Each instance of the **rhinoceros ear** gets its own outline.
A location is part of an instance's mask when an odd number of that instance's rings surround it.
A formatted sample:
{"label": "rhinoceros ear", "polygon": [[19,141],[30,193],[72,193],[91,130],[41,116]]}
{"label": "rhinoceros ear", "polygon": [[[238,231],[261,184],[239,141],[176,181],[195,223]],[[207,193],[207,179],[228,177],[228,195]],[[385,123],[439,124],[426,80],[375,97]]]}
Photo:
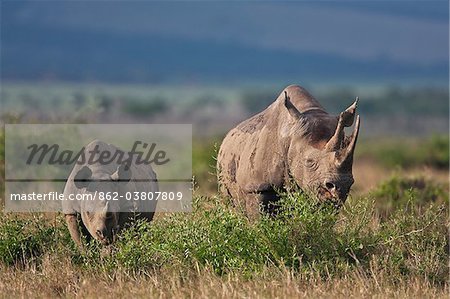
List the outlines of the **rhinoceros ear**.
{"label": "rhinoceros ear", "polygon": [[89,184],[92,176],[92,172],[88,166],[83,166],[77,173],[74,178],[74,182],[75,186],[79,189],[86,188]]}
{"label": "rhinoceros ear", "polygon": [[285,96],[284,101],[284,105],[288,111],[290,115],[294,118],[298,120],[300,120],[302,119],[302,115],[300,111],[294,106],[289,97],[286,91],[284,91]]}
{"label": "rhinoceros ear", "polygon": [[284,105],[292,119],[294,120],[296,124],[296,128],[298,128],[297,134],[304,135],[306,135],[309,130],[308,129],[309,126],[308,119],[305,115],[298,110],[291,101],[286,91],[284,91],[285,96],[284,101]]}
{"label": "rhinoceros ear", "polygon": [[116,171],[110,176],[112,180],[122,182],[129,182],[131,179],[132,173],[131,169],[127,163],[124,163],[119,166],[118,167]]}

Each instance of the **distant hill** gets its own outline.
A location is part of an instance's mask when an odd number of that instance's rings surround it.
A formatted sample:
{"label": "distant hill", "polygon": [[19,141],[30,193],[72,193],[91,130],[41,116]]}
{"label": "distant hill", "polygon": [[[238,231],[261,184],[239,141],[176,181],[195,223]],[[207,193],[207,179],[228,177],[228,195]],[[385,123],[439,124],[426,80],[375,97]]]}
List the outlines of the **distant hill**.
{"label": "distant hill", "polygon": [[448,64],[438,64],[427,66],[396,63],[382,57],[369,61],[364,61],[332,55],[307,52],[298,53],[245,46],[234,43],[218,43],[213,41],[184,39],[152,35],[134,34],[127,35],[123,34],[65,29],[40,25],[30,26],[11,25],[7,28],[2,27],[2,66],[1,73],[3,80],[43,80],[160,83],[189,82],[228,82],[281,80],[286,79],[290,82],[295,82],[304,78],[311,80],[334,80],[338,79],[376,81],[388,82],[392,80],[418,80],[425,78],[430,81],[448,82]]}

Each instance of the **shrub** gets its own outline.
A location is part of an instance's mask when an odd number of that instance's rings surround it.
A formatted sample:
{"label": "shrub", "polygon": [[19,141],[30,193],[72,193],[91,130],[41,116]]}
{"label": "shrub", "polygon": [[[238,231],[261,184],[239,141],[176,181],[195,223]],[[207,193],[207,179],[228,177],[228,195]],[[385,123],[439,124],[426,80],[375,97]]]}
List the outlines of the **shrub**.
{"label": "shrub", "polygon": [[154,115],[166,113],[170,109],[165,99],[157,97],[147,101],[135,100],[131,99],[125,102],[123,109],[126,113],[134,116],[145,117],[149,117]]}
{"label": "shrub", "polygon": [[448,187],[441,184],[430,181],[422,177],[403,177],[395,175],[383,182],[371,192],[371,194],[376,203],[377,209],[382,216],[386,216],[407,205],[411,205],[418,209],[429,205],[433,203],[438,204],[448,204],[449,200]]}
{"label": "shrub", "polygon": [[200,184],[197,186],[203,190],[201,191],[217,191],[216,168],[216,158],[218,150],[218,143],[221,138],[214,138],[215,142],[207,143],[200,140],[195,140],[192,145],[192,169],[196,184]]}
{"label": "shrub", "polygon": [[0,219],[0,261],[8,265],[27,262],[31,260],[38,260],[43,253],[55,249],[57,245],[65,245],[70,244],[70,238],[68,233],[59,221],[58,225],[52,226],[45,221],[42,216],[33,215],[31,218],[7,217]]}
{"label": "shrub", "polygon": [[[262,216],[258,219],[250,219],[223,199],[215,197],[196,197],[193,204],[193,212],[188,214],[169,214],[150,223],[138,222],[121,234],[108,255],[103,253],[105,249],[93,241],[82,255],[76,251],[61,220],[53,227],[40,216],[28,220],[4,215],[0,222],[0,261],[7,265],[25,261],[38,262],[44,253],[66,255],[69,251],[74,266],[89,271],[111,275],[119,273],[136,273],[174,269],[181,272],[196,269],[209,269],[220,275],[231,273],[241,273],[248,277],[260,273],[269,267],[281,269],[288,268],[295,273],[311,277],[344,277],[352,271],[368,275],[377,267],[383,269],[390,280],[395,281],[417,276],[424,277],[432,284],[445,285],[448,274],[448,228],[447,209],[445,204],[439,205],[435,202],[417,208],[420,196],[427,197],[411,191],[407,203],[392,208],[392,212],[384,219],[378,218],[374,197],[351,198],[339,213],[331,206],[320,204],[314,199],[302,193],[292,192],[281,195],[279,213],[275,216]],[[391,184],[395,187],[380,187],[385,194],[399,192],[396,188],[402,183]]]}
{"label": "shrub", "polygon": [[277,95],[272,92],[266,91],[247,91],[242,94],[241,102],[246,111],[250,114],[254,114],[255,113],[260,112],[266,108],[275,100]]}
{"label": "shrub", "polygon": [[443,169],[447,170],[449,167],[449,137],[447,136],[435,135],[427,139],[413,140],[390,140],[380,141],[378,140],[376,144],[368,141],[362,143],[358,146],[357,155],[362,158],[372,159],[387,167],[398,167],[407,168],[425,165],[439,169]]}

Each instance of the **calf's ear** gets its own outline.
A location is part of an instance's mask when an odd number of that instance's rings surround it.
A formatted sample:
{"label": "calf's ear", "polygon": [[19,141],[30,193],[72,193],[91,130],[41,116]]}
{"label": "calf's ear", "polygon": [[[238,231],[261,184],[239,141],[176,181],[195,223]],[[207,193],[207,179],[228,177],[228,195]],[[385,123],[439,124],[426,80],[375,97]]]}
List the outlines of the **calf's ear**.
{"label": "calf's ear", "polygon": [[88,166],[83,166],[77,173],[74,178],[74,182],[75,186],[79,189],[86,188],[89,184],[92,176],[92,172]]}
{"label": "calf's ear", "polygon": [[115,181],[124,182],[128,182],[131,180],[132,174],[131,167],[126,163],[124,163],[119,166],[118,167],[116,171],[111,175],[111,179]]}

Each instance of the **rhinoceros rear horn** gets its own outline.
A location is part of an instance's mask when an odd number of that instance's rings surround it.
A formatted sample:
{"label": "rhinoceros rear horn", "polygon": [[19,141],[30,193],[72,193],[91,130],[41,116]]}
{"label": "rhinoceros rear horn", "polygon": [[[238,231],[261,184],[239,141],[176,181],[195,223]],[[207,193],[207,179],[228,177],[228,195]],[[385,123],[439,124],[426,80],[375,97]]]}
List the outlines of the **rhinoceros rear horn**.
{"label": "rhinoceros rear horn", "polygon": [[336,156],[337,158],[337,162],[338,166],[342,169],[348,170],[352,168],[354,152],[356,145],[357,140],[360,127],[360,119],[359,114],[356,118],[356,122],[351,136],[348,145],[344,148],[337,152]]}
{"label": "rhinoceros rear horn", "polygon": [[359,98],[357,97],[352,105],[350,106],[344,111],[340,113],[337,126],[334,134],[327,143],[325,147],[326,150],[331,152],[336,151],[342,148],[344,140],[345,135],[344,131],[344,127],[349,127],[353,124],[355,116],[357,105]]}

